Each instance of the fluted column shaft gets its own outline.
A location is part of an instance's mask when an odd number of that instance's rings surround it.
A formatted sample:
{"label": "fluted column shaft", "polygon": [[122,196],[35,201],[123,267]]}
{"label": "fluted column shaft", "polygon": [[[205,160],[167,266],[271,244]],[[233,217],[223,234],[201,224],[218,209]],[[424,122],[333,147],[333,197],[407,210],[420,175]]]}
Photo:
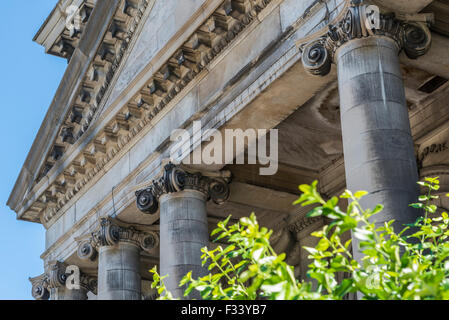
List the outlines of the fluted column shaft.
{"label": "fluted column shaft", "polygon": [[[201,248],[208,246],[209,242],[208,228],[206,206],[206,194],[195,190],[185,190],[180,192],[164,195],[160,198],[161,214],[160,224],[161,238],[161,245],[160,266],[162,275],[169,275],[165,282],[168,289],[175,297],[182,298],[186,288],[179,288],[179,282],[190,270],[194,279],[208,274],[207,267],[202,267],[201,262]],[[192,299],[199,299],[200,297],[196,291],[188,297]]]}

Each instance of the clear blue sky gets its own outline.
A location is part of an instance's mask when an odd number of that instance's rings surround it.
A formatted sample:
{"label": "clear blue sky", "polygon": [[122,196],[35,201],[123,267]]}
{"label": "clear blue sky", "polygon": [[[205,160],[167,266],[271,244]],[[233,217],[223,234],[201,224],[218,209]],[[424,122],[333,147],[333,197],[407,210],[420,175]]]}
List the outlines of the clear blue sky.
{"label": "clear blue sky", "polygon": [[43,263],[39,257],[44,251],[45,231],[42,225],[15,220],[17,216],[6,205],[8,197],[53,97],[56,91],[67,65],[66,60],[45,53],[43,48],[31,40],[55,5],[57,0],[2,1],[3,14],[0,20],[0,41],[1,45],[0,56],[0,102],[1,110],[0,141],[2,153],[0,162],[0,299],[31,299],[31,286],[27,277],[40,275],[43,271]]}

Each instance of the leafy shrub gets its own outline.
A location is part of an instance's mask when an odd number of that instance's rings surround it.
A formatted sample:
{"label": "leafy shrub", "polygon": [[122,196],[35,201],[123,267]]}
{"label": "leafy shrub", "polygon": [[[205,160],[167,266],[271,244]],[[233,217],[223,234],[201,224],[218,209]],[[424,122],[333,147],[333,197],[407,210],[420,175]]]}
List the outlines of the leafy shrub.
{"label": "leafy shrub", "polygon": [[[350,201],[345,212],[338,206],[340,198],[334,197],[326,202],[317,191],[317,182],[299,187],[302,194],[295,204],[304,206],[315,205],[307,217],[323,216],[331,220],[330,224],[311,235],[320,239],[315,248],[305,247],[311,260],[307,274],[310,279],[306,281],[299,281],[295,278],[293,268],[285,262],[285,254],[277,254],[270,244],[271,231],[259,226],[255,215],[243,218],[236,224],[228,226],[231,217],[218,224],[218,228],[211,233],[219,240],[224,239],[229,245],[225,248],[218,246],[215,250],[202,249],[202,260],[211,273],[206,276],[195,280],[190,272],[182,279],[180,286],[187,285],[186,296],[194,290],[199,291],[203,299],[212,300],[253,300],[257,299],[286,300],[340,300],[350,293],[356,293],[364,299],[383,300],[432,299],[443,300],[449,299],[449,243],[446,241],[449,235],[449,215],[444,212],[436,218],[430,218],[437,212],[437,207],[431,203],[437,196],[432,195],[432,191],[439,189],[439,178],[426,178],[424,182],[417,183],[427,189],[427,194],[420,197],[418,202],[410,206],[423,210],[425,215],[396,234],[392,225],[395,221],[390,221],[379,227],[371,219],[383,209],[382,204],[370,209],[361,208],[360,201],[368,192],[359,191],[354,194],[347,190],[339,197]],[[358,241],[363,258],[358,262],[349,250],[352,240],[342,243],[342,235],[346,232],[351,232]],[[156,269],[152,269],[154,279],[153,287],[158,289],[161,299],[173,299],[172,295],[167,291]],[[337,274],[343,272],[351,276],[341,281],[337,282]]]}

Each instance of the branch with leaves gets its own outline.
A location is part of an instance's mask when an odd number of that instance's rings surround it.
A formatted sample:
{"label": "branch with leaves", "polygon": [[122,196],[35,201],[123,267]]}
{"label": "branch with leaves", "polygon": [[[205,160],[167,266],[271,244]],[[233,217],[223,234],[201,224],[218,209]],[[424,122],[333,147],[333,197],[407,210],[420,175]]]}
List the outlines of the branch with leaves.
{"label": "branch with leaves", "polygon": [[[195,280],[190,272],[182,279],[180,286],[187,286],[186,296],[194,290],[200,291],[202,299],[211,300],[253,300],[257,299],[288,300],[342,300],[350,293],[362,294],[364,299],[388,300],[419,299],[449,299],[449,244],[447,240],[449,233],[449,215],[444,212],[436,218],[429,218],[430,214],[434,215],[438,208],[431,202],[439,198],[431,193],[439,189],[439,178],[426,178],[420,185],[427,189],[427,193],[419,198],[419,202],[410,205],[424,211],[424,216],[398,233],[393,229],[393,220],[376,227],[374,216],[383,210],[383,206],[379,205],[372,209],[363,209],[359,202],[367,193],[363,191],[353,193],[346,191],[339,197],[334,197],[326,202],[317,191],[317,182],[299,187],[303,195],[293,204],[305,206],[315,205],[307,217],[323,216],[331,220],[330,224],[311,234],[319,239],[318,243],[314,248],[306,247],[311,261],[307,274],[309,278],[302,281],[295,279],[293,267],[285,262],[285,254],[277,254],[269,243],[272,231],[259,226],[255,215],[243,218],[236,224],[228,226],[230,217],[218,225],[211,235],[230,244],[225,248],[218,246],[215,250],[202,249],[202,265],[208,267],[209,275]],[[354,259],[350,248],[352,240],[342,243],[343,234],[350,232],[357,241],[363,258],[359,261]],[[159,274],[153,269],[154,279],[153,286],[158,289],[161,299],[173,299],[172,295],[167,291]],[[350,200],[346,210],[340,209],[339,204],[340,199]],[[351,276],[341,281],[337,281],[337,275],[343,272]]]}

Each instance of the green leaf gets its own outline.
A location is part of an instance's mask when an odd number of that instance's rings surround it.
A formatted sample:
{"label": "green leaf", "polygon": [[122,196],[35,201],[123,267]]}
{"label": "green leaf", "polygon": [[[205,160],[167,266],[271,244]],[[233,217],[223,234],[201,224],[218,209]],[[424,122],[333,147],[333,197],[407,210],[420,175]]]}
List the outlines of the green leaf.
{"label": "green leaf", "polygon": [[359,228],[355,228],[354,236],[358,239],[363,241],[367,241],[375,239],[373,233],[367,230]]}
{"label": "green leaf", "polygon": [[354,282],[354,279],[352,279],[348,278],[350,279],[345,279],[340,283],[342,284],[338,285],[334,293],[337,297],[342,298],[352,290]]}
{"label": "green leaf", "polygon": [[368,193],[367,191],[359,191],[355,193],[354,196],[355,198],[360,199],[365,196],[369,194]]}
{"label": "green leaf", "polygon": [[383,210],[384,208],[384,206],[379,204],[379,205],[376,206],[372,212],[373,215],[377,214]]}
{"label": "green leaf", "polygon": [[330,246],[329,242],[326,238],[322,238],[319,242],[317,246],[316,247],[317,250],[320,251],[326,251],[329,247]]}
{"label": "green leaf", "polygon": [[314,232],[310,235],[317,238],[322,238],[324,236],[324,232],[322,231],[317,231],[315,232]]}
{"label": "green leaf", "polygon": [[252,258],[256,261],[260,259],[261,258],[263,253],[265,249],[265,248],[261,246],[257,246],[255,250],[253,250],[252,254]]}
{"label": "green leaf", "polygon": [[328,208],[332,209],[337,206],[339,201],[338,197],[333,197],[328,201],[326,202],[325,206]]}
{"label": "green leaf", "polygon": [[345,248],[348,249],[352,242],[352,239],[350,239],[346,241],[344,245]]}
{"label": "green leaf", "polygon": [[323,214],[323,207],[317,207],[315,208],[308,213],[307,213],[306,217],[310,218],[322,216]]}
{"label": "green leaf", "polygon": [[345,199],[351,199],[353,196],[352,192],[348,190],[344,190],[346,191],[340,196],[340,198]]}
{"label": "green leaf", "polygon": [[424,180],[433,184],[439,184],[439,177],[426,177]]}
{"label": "green leaf", "polygon": [[224,231],[220,228],[217,228],[213,230],[211,234],[211,236],[213,236],[217,234],[219,234],[217,233]]}
{"label": "green leaf", "polygon": [[263,285],[261,286],[261,290],[266,292],[267,293],[271,294],[272,293],[278,293],[282,291],[287,283],[286,281],[283,281],[278,283],[270,285]]}
{"label": "green leaf", "polygon": [[419,196],[418,200],[424,202],[430,199],[429,198],[427,195],[422,195],[420,196]]}

